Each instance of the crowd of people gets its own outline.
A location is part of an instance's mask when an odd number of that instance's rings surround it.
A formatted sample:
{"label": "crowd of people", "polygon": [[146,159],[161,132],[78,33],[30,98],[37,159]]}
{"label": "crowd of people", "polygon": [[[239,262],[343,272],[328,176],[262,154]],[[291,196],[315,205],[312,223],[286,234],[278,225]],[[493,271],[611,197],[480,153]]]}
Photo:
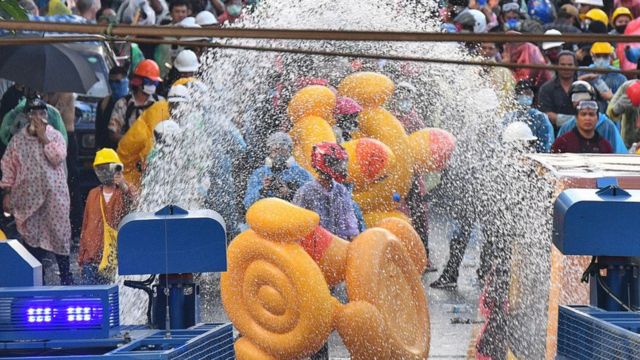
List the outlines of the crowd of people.
{"label": "crowd of people", "polygon": [[[54,257],[58,264],[61,284],[75,283],[69,263],[78,260],[83,283],[104,283],[114,281],[115,230],[121,218],[135,206],[145,173],[159,155],[158,147],[185,126],[176,109],[189,101],[194,87],[207,87],[195,77],[201,66],[202,47],[133,44],[128,50],[130,62],[109,70],[110,95],[98,103],[95,121],[96,157],[93,164],[99,185],[86,195],[80,194],[76,170],[77,144],[74,133],[74,93],[41,94],[5,80],[0,80],[0,148],[2,155],[3,212],[13,215],[18,236],[38,259]],[[567,69],[554,71],[540,69],[488,67],[482,70],[500,96],[515,100],[504,118],[503,141],[523,143],[531,153],[636,153],[640,137],[638,110],[640,103],[640,81],[616,70],[636,69],[638,61],[634,47],[623,44],[549,41],[538,44],[527,42],[465,44],[468,51],[490,62],[556,65]],[[249,165],[242,179],[230,168],[202,186],[209,188],[219,186],[235,195],[224,206],[209,204],[227,219],[238,218],[254,203],[264,197],[277,197],[319,213],[322,226],[342,238],[351,239],[366,228],[359,208],[352,198],[346,172],[349,158],[340,143],[352,139],[362,107],[352,99],[339,96],[334,114],[337,143],[318,143],[310,155],[315,177],[296,162],[292,156],[293,142],[283,128],[270,128],[258,140],[264,150],[258,163],[242,162],[250,151],[241,131],[230,129],[239,151],[227,154],[231,163]],[[554,35],[578,33],[635,35],[640,11],[640,0],[553,0],[521,2],[469,0],[449,0],[439,5],[443,31],[484,33],[488,32],[533,33]],[[255,5],[252,1],[232,0],[106,0],[46,1],[20,0],[34,21],[205,27],[234,22]],[[415,85],[401,80],[388,107],[410,133],[426,126],[420,113]],[[471,230],[469,223],[452,242],[450,258],[439,279],[430,285],[436,288],[455,287],[460,264]],[[425,197],[417,178],[408,199],[404,199],[418,233],[427,245]],[[299,89],[305,84],[330,85],[328,80],[307,78],[285,86]],[[287,116],[282,104],[265,113],[274,118]],[[241,225],[230,220],[230,235],[239,233]],[[72,245],[77,242],[79,259],[70,259]],[[609,69],[608,73],[593,72],[589,69]],[[226,175],[230,181],[219,182]]]}

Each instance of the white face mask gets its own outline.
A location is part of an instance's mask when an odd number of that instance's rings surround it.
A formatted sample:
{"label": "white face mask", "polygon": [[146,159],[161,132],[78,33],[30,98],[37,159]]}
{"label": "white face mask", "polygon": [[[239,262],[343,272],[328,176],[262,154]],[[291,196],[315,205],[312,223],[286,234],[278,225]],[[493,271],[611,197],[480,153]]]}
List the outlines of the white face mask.
{"label": "white face mask", "polygon": [[605,68],[609,67],[610,63],[610,59],[608,58],[595,58],[594,57],[593,62],[596,68]]}
{"label": "white face mask", "polygon": [[143,88],[143,92],[148,95],[153,95],[156,91],[156,86],[154,85],[144,85]]}

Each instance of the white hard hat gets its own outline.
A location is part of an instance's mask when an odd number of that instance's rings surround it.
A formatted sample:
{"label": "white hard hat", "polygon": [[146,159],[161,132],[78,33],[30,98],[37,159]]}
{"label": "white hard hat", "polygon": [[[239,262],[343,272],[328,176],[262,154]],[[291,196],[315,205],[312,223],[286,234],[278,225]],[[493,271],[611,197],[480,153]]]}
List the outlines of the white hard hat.
{"label": "white hard hat", "polygon": [[197,14],[196,18],[196,24],[197,24],[201,26],[218,25],[218,21],[216,17],[211,12],[204,10]]}
{"label": "white hard hat", "polygon": [[534,136],[529,126],[525,123],[520,121],[516,121],[508,125],[504,130],[502,136],[503,142],[504,142],[529,141],[537,140],[537,137]]}
{"label": "white hard hat", "polygon": [[198,60],[197,56],[193,51],[189,50],[182,50],[177,56],[173,64],[176,69],[180,72],[184,73],[189,72],[194,72],[198,71],[200,64]]}
{"label": "white hard hat", "polygon": [[167,99],[169,103],[174,103],[189,102],[190,98],[190,94],[188,88],[183,85],[175,85],[170,88]]}
{"label": "white hard hat", "polygon": [[175,121],[171,120],[165,120],[160,122],[159,122],[154,129],[154,133],[158,136],[162,138],[178,133],[180,131],[180,127]]}
{"label": "white hard hat", "polygon": [[599,7],[604,7],[603,0],[576,0],[575,3],[578,4],[582,4],[594,6]]}
{"label": "white hard hat", "polygon": [[[547,50],[552,48],[561,46],[566,43],[562,42],[543,42],[542,44],[542,48],[543,50]],[[544,35],[562,35],[561,32],[555,29],[550,29],[545,32]]]}
{"label": "white hard hat", "polygon": [[400,82],[397,86],[397,89],[405,89],[411,92],[417,92],[417,88],[409,82],[403,81],[404,82]]}
{"label": "white hard hat", "polygon": [[195,27],[199,27],[199,25],[198,25],[195,17],[189,16],[190,17],[186,17],[177,24],[178,26],[183,27],[189,27],[187,28]]}
{"label": "white hard hat", "polygon": [[486,32],[487,28],[487,24],[486,17],[481,11],[474,9],[468,9],[469,13],[474,17],[475,23],[473,28],[473,32],[476,33],[482,33]]}

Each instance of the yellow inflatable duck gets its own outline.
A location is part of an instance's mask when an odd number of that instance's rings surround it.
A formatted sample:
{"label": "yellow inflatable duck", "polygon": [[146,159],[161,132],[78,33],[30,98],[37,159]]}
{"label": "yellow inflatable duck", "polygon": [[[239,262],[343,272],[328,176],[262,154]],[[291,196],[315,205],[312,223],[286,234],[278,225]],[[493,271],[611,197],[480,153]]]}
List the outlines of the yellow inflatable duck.
{"label": "yellow inflatable duck", "polygon": [[[358,128],[353,134],[353,139],[342,144],[349,154],[349,181],[354,184],[353,195],[354,199],[361,207],[367,226],[371,226],[383,219],[393,217],[410,220],[397,209],[399,199],[405,198],[411,186],[414,175],[443,169],[455,146],[455,140],[451,134],[441,129],[424,128],[408,136],[402,125],[395,116],[382,107],[394,91],[394,84],[386,75],[370,72],[361,72],[347,76],[338,86],[338,95],[353,99],[363,108],[358,117]],[[336,123],[332,113],[336,105],[336,93],[326,86],[312,85],[299,90],[288,103],[288,114],[294,123],[290,133],[294,143],[293,155],[298,163],[314,174],[310,160],[312,148],[316,144],[324,141],[337,142],[332,127]]]}
{"label": "yellow inflatable duck", "polygon": [[[427,263],[426,254],[419,236],[407,222],[399,219],[387,219],[358,236],[350,243],[333,235],[319,225],[319,216],[314,212],[298,207],[280,199],[268,198],[257,202],[247,211],[247,222],[251,227],[234,239],[228,248],[228,271],[221,276],[222,301],[226,312],[241,336],[235,343],[237,359],[301,359],[311,356],[321,348],[333,330],[337,330],[354,359],[427,359],[429,351],[429,317],[426,297],[420,276]],[[330,295],[329,286],[345,280],[350,303],[343,305]]]}

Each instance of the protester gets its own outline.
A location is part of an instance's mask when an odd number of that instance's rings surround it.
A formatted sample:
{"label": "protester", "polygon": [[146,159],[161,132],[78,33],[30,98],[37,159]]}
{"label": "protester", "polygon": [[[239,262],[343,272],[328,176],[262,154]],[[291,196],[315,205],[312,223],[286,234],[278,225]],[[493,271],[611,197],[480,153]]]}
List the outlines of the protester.
{"label": "protester", "polygon": [[581,33],[581,30],[575,25],[579,25],[579,12],[577,8],[571,4],[563,4],[558,11],[556,20],[551,23],[543,25],[544,30],[556,29],[562,33],[570,34]]}
{"label": "protester", "polygon": [[67,147],[62,134],[49,125],[47,119],[47,104],[39,98],[30,98],[23,108],[30,124],[24,127],[11,138],[1,162],[2,168],[2,178],[0,185],[4,193],[3,202],[3,210],[14,215],[20,236],[27,248],[41,263],[48,254],[54,253],[58,266],[61,285],[73,285],[73,277],[71,272],[69,259],[71,239],[71,229],[69,217],[69,191],[66,181],[65,160]]}
{"label": "protester", "polygon": [[162,98],[156,94],[156,89],[162,79],[160,77],[160,71],[158,66],[153,60],[144,60],[134,69],[133,77],[130,82],[131,89],[131,93],[116,101],[108,126],[110,140],[114,142],[119,142],[125,133],[141,114],[145,110]]}
{"label": "protester", "polygon": [[114,66],[109,73],[109,86],[111,91],[110,95],[101,100],[96,109],[95,134],[96,148],[100,149],[105,148],[117,148],[117,142],[113,141],[109,135],[109,122],[116,102],[129,94],[129,80],[127,77],[127,70],[119,66]]}
{"label": "protester", "polygon": [[[504,63],[519,64],[534,64],[543,65],[547,63],[540,49],[534,44],[527,42],[513,42],[504,44],[504,50],[502,55]],[[552,72],[545,70],[525,68],[512,69],[516,81],[523,80],[528,80],[531,82],[535,89],[539,89],[543,84],[553,78]],[[515,32],[510,32],[513,34],[518,34]]]}
{"label": "protester", "polygon": [[[628,150],[624,143],[619,131],[615,124],[602,112],[602,109],[598,109],[598,117],[595,128],[599,135],[610,143],[615,153],[625,154]],[[597,93],[591,85],[587,82],[579,80],[573,83],[571,87],[570,93],[572,100],[573,106],[577,107],[580,102],[586,100],[590,100],[595,101]],[[575,117],[572,117],[558,130],[558,138],[568,132],[572,131],[576,126],[576,121]]]}
{"label": "protester", "polygon": [[337,236],[349,240],[359,234],[357,220],[354,210],[352,197],[350,191],[342,184],[346,181],[348,156],[343,147],[333,143],[323,142],[313,146],[312,159],[312,165],[318,175],[317,179],[306,183],[297,192],[293,200],[294,204],[316,212],[320,217],[320,224],[326,229]]}
{"label": "protester", "polygon": [[[538,96],[539,109],[546,114],[553,125],[557,129],[572,118],[575,112],[569,93],[569,91],[575,79],[575,70],[557,70],[555,79],[551,80],[546,83],[539,89]],[[570,51],[563,51],[558,54],[558,65],[565,67],[576,67],[576,62],[575,54]]]}
{"label": "protester", "polygon": [[[554,65],[558,65],[558,57],[561,51],[563,46],[565,43],[561,41],[556,42],[543,42],[541,47],[546,60],[548,64]],[[544,35],[562,35],[559,30],[553,29],[545,31]]]}
{"label": "protester", "polygon": [[89,191],[84,212],[78,257],[78,262],[82,270],[82,284],[89,285],[108,284],[114,282],[117,263],[116,251],[117,247],[117,229],[120,222],[134,201],[134,192],[126,182],[122,174],[123,166],[114,149],[104,148],[97,152],[93,164],[94,170],[101,184]]}
{"label": "protester", "polygon": [[261,198],[270,197],[276,197],[288,201],[292,201],[295,194],[305,183],[312,180],[312,176],[304,169],[298,165],[292,155],[293,142],[287,133],[277,132],[267,138],[267,146],[269,153],[264,163],[266,164],[255,170],[249,179],[246,194],[244,200],[244,207],[248,210],[251,205]]}
{"label": "protester", "polygon": [[624,7],[617,7],[613,13],[611,17],[612,29],[608,34],[615,35],[623,35],[629,22],[633,20],[633,16],[631,12],[628,8]]}
{"label": "protester", "polygon": [[630,147],[635,143],[640,141],[640,127],[638,124],[638,108],[640,105],[640,82],[637,80],[629,80],[622,85],[614,95],[609,104],[607,111],[607,115],[614,121],[619,124],[622,138],[626,147]]}
{"label": "protester", "polygon": [[598,116],[598,107],[597,102],[590,100],[580,101],[577,108],[576,127],[571,131],[557,138],[552,147],[552,152],[557,153],[612,153],[613,149],[610,143],[605,139],[601,137],[595,129]]}
{"label": "protester", "polygon": [[536,109],[532,108],[534,96],[534,92],[530,82],[524,80],[517,83],[515,91],[516,99],[519,107],[514,111],[510,112],[505,115],[505,124],[510,124],[516,122],[526,123],[535,138],[535,151],[542,153],[550,152],[551,146],[554,140],[554,129],[546,114],[543,113]]}
{"label": "protester", "polygon": [[[594,88],[597,92],[597,100],[599,104],[599,108],[603,111],[607,108],[608,102],[612,99],[614,94],[627,79],[623,74],[616,72],[612,72],[603,74],[586,72],[586,74],[578,74],[578,79],[588,81]],[[616,70],[611,64],[614,56],[614,49],[611,44],[603,42],[596,42],[591,47],[591,55],[594,63],[588,68],[601,69],[607,69]]]}

